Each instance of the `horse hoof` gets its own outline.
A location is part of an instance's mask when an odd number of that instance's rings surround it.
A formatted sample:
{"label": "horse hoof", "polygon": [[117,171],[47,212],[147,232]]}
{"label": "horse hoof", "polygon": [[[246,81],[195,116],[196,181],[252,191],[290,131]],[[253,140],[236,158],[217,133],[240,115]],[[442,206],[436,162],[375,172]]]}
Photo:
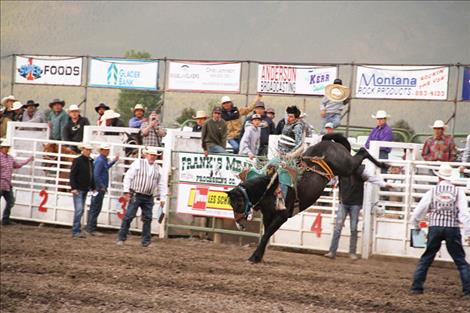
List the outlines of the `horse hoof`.
{"label": "horse hoof", "polygon": [[254,257],[250,257],[247,261],[252,264],[257,264],[261,262],[261,260],[258,260],[260,259]]}

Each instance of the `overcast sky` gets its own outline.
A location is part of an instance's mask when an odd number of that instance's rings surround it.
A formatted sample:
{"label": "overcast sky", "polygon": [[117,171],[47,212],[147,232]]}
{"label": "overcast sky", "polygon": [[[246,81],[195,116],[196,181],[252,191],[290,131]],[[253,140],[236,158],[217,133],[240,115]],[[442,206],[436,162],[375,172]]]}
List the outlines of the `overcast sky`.
{"label": "overcast sky", "polygon": [[5,56],[13,53],[115,56],[122,56],[126,50],[132,49],[148,51],[155,57],[198,59],[230,59],[296,62],[344,62],[391,63],[470,63],[470,2],[395,2],[285,2],[281,1],[265,2],[153,2],[149,1],[55,2],[1,1],[1,55]]}

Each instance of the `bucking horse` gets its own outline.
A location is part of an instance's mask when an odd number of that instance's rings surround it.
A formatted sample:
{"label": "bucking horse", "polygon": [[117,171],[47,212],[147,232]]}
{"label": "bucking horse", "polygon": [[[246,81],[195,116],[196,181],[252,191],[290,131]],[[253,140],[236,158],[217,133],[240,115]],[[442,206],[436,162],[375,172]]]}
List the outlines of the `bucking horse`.
{"label": "bucking horse", "polygon": [[276,198],[275,191],[279,182],[277,176],[273,180],[271,175],[259,176],[242,182],[238,186],[227,192],[229,200],[234,212],[235,223],[239,229],[244,229],[244,221],[251,218],[252,210],[261,210],[263,216],[264,232],[256,249],[248,260],[253,263],[257,263],[261,261],[270,238],[281,226],[289,218],[313,205],[322,194],[330,179],[334,176],[350,176],[361,164],[364,159],[368,159],[377,166],[381,168],[388,168],[387,164],[376,160],[362,147],[353,157],[348,149],[349,143],[340,143],[329,140],[324,140],[309,148],[300,156],[303,164],[303,171],[295,189],[289,187],[285,203],[287,209],[279,210],[275,208]]}

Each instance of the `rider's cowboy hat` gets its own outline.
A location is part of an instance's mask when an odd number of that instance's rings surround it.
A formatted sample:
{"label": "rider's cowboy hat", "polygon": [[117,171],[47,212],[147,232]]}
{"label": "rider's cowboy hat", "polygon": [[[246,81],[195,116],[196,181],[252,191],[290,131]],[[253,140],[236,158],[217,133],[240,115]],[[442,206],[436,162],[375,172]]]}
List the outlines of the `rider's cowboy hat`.
{"label": "rider's cowboy hat", "polygon": [[106,110],[103,115],[102,115],[100,120],[103,121],[110,119],[116,118],[120,117],[120,114],[116,112],[115,112],[111,109],[107,110]]}
{"label": "rider's cowboy hat", "polygon": [[156,147],[149,146],[146,146],[143,150],[143,152],[144,154],[157,155],[157,156],[162,154],[163,152],[159,150],[158,151]]}
{"label": "rider's cowboy hat", "polygon": [[433,125],[434,126],[429,126],[434,129],[435,128],[447,128],[447,124],[446,126],[445,123],[441,120],[436,120]]}
{"label": "rider's cowboy hat", "polygon": [[21,102],[17,101],[15,102],[14,102],[10,110],[13,111],[23,108],[23,104]]}
{"label": "rider's cowboy hat", "polygon": [[2,105],[6,105],[4,104],[9,100],[14,101],[18,100],[12,95],[2,98],[1,103]]}
{"label": "rider's cowboy hat", "polygon": [[29,106],[33,106],[37,107],[41,104],[35,102],[34,100],[28,100],[24,106],[25,108]]}
{"label": "rider's cowboy hat", "polygon": [[67,110],[67,112],[77,111],[81,111],[79,107],[75,104],[71,104]]}
{"label": "rider's cowboy hat", "polygon": [[207,114],[206,116],[205,111],[199,110],[201,111],[197,111],[195,116],[192,116],[193,119],[206,118],[207,118]]}
{"label": "rider's cowboy hat", "polygon": [[340,84],[330,84],[326,86],[325,91],[325,96],[331,101],[343,101],[347,99],[350,95],[351,93],[351,89],[347,87]]}
{"label": "rider's cowboy hat", "polygon": [[442,179],[446,180],[450,180],[452,178],[453,174],[453,170],[451,166],[447,164],[441,164],[438,170],[433,170],[434,174]]}
{"label": "rider's cowboy hat", "polygon": [[382,110],[378,110],[376,114],[377,115],[373,115],[372,113],[371,117],[375,119],[383,119],[388,118],[391,116],[389,115],[388,115],[386,111]]}
{"label": "rider's cowboy hat", "polygon": [[108,110],[111,108],[104,103],[101,103],[99,104],[94,108],[97,113],[98,113],[98,112],[100,108],[105,108],[103,109]]}
{"label": "rider's cowboy hat", "polygon": [[78,148],[81,150],[85,149],[92,150],[93,148],[94,147],[90,144],[86,143],[81,143],[83,144],[78,145]]}
{"label": "rider's cowboy hat", "polygon": [[223,103],[232,102],[231,98],[228,96],[223,96],[221,99],[220,103],[223,104]]}
{"label": "rider's cowboy hat", "polygon": [[58,98],[54,99],[49,103],[49,107],[52,108],[53,105],[57,103],[57,104],[61,104],[63,108],[65,106],[65,102],[64,100],[56,99]]}
{"label": "rider's cowboy hat", "polygon": [[137,104],[134,106],[135,107],[131,109],[132,111],[133,112],[137,110],[141,110],[145,112],[145,109],[143,105],[141,104]]}

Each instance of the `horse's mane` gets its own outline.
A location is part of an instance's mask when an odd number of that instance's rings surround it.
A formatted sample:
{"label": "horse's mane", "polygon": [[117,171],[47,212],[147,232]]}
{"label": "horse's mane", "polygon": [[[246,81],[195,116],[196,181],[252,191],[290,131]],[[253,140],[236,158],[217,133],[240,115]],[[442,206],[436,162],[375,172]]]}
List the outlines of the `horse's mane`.
{"label": "horse's mane", "polygon": [[347,138],[342,135],[343,134],[337,133],[333,133],[331,134],[326,134],[322,137],[322,141],[333,141],[342,145],[350,152],[351,150],[351,146]]}

